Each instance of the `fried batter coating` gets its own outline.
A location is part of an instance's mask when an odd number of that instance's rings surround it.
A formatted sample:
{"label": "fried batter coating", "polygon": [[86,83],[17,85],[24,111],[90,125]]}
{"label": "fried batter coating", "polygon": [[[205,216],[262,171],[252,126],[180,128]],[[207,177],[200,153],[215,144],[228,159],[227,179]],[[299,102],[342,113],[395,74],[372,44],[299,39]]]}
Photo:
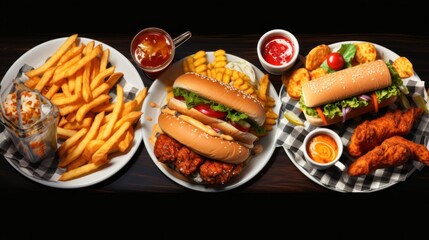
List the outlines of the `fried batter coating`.
{"label": "fried batter coating", "polygon": [[316,69],[310,72],[310,80],[313,80],[320,77],[327,75],[327,71],[324,69],[319,67],[319,68]]}
{"label": "fried batter coating", "polygon": [[299,68],[295,70],[294,70],[288,78],[287,83],[287,91],[289,95],[292,99],[299,100],[301,96],[301,94],[302,84],[306,82],[310,81],[310,75],[308,70],[304,68]]}
{"label": "fried batter coating", "polygon": [[416,121],[423,113],[423,109],[419,108],[410,108],[405,112],[399,109],[392,112],[388,112],[382,117],[372,120],[367,120],[363,122],[358,126],[357,126],[352,135],[348,147],[349,154],[354,157],[358,157],[373,149],[386,139],[392,136],[398,135],[402,136],[408,134]]}
{"label": "fried batter coating", "polygon": [[412,159],[420,161],[427,165],[429,164],[429,152],[427,148],[421,144],[417,144],[400,136],[393,136],[383,141],[381,145],[376,147],[359,158],[348,167],[348,174],[351,176],[367,175],[376,170],[382,168],[393,167],[401,165]]}
{"label": "fried batter coating", "polygon": [[394,61],[392,65],[398,73],[401,78],[407,78],[412,76],[414,72],[412,63],[405,57],[399,57]]}
{"label": "fried batter coating", "polygon": [[377,57],[377,54],[375,46],[372,44],[367,42],[363,42],[361,43],[357,43],[355,44],[356,48],[356,52],[355,55],[354,60],[360,64],[370,62],[375,61]]}
{"label": "fried batter coating", "polygon": [[202,157],[197,154],[193,152],[187,147],[183,146],[179,151],[177,155],[177,159],[174,163],[175,166],[178,171],[183,174],[183,175],[188,176],[194,173],[203,162],[204,161]]}
{"label": "fried batter coating", "polygon": [[305,68],[309,70],[310,71],[314,70],[320,67],[321,64],[326,60],[328,56],[331,52],[332,51],[328,45],[322,44],[317,46],[310,51],[306,57]]}
{"label": "fried batter coating", "polygon": [[241,172],[242,168],[242,164],[237,164],[239,165],[210,160],[206,160],[200,167],[200,175],[203,181],[209,184],[216,184],[214,185],[224,184],[228,182],[232,177],[237,175]]}
{"label": "fried batter coating", "polygon": [[183,145],[176,140],[172,138],[171,138],[165,134],[160,134],[157,138],[157,139],[154,146],[154,153],[158,160],[161,162],[165,163],[174,162],[177,158],[179,150],[181,149]]}

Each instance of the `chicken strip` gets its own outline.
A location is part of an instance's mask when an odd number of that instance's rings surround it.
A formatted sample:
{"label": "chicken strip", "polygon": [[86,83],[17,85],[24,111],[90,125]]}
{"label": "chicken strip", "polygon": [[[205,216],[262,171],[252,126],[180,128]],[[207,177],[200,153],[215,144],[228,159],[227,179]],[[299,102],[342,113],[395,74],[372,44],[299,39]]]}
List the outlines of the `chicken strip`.
{"label": "chicken strip", "polygon": [[381,145],[376,147],[359,158],[348,167],[348,174],[351,176],[367,175],[376,170],[376,169],[399,166],[405,163],[409,160],[416,160],[422,162],[427,165],[429,165],[429,150],[424,146],[408,140],[400,136],[394,136],[383,141]]}
{"label": "chicken strip", "polygon": [[388,112],[382,117],[372,120],[367,120],[357,126],[352,135],[348,147],[348,151],[351,156],[356,157],[361,156],[372,149],[377,146],[386,139],[392,136],[402,136],[408,134],[416,121],[423,113],[423,109],[419,108],[410,108],[404,112],[399,109],[392,112]]}

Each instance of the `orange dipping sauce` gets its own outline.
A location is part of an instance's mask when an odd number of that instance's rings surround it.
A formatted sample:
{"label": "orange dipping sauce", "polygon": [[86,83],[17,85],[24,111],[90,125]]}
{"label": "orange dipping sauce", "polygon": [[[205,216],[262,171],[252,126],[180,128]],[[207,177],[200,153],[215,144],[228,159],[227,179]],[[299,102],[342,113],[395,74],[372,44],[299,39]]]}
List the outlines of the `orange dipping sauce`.
{"label": "orange dipping sauce", "polygon": [[322,163],[328,163],[334,160],[338,154],[338,147],[335,141],[331,136],[324,134],[319,134],[310,139],[307,147],[307,151],[310,158],[317,162]]}
{"label": "orange dipping sauce", "polygon": [[146,32],[138,37],[133,43],[132,49],[134,49],[134,57],[140,65],[144,68],[157,68],[162,65],[169,61],[172,54],[173,49],[172,44],[166,36],[159,32]]}

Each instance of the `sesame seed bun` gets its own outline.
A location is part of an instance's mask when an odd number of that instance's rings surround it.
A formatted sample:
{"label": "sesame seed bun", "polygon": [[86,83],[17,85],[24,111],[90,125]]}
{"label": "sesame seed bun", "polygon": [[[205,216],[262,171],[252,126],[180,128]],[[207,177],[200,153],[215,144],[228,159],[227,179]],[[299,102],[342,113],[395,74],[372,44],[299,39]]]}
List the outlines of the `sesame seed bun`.
{"label": "sesame seed bun", "polygon": [[386,64],[381,60],[377,60],[372,62],[362,64],[326,75],[305,83],[302,86],[302,95],[304,102],[307,107],[315,107],[334,102],[351,97],[385,88],[391,85],[392,82],[389,70]]}
{"label": "sesame seed bun", "polygon": [[191,123],[182,119],[174,114],[171,114],[167,112],[162,112],[158,118],[158,124],[162,131],[179,142],[185,145],[197,153],[208,158],[228,163],[237,164],[244,162],[250,157],[251,153],[250,149],[234,141],[226,140],[220,137],[212,136],[205,131]]}

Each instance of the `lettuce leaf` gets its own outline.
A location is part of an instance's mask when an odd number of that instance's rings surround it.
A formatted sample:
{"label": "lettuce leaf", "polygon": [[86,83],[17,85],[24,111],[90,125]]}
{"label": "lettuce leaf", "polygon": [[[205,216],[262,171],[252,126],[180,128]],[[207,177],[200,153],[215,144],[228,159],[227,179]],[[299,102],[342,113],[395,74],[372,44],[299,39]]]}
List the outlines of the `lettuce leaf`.
{"label": "lettuce leaf", "polygon": [[227,114],[225,121],[239,122],[240,120],[244,120],[248,122],[251,126],[252,130],[258,133],[265,133],[265,128],[258,126],[256,122],[249,118],[247,114],[240,112],[221,104],[212,101],[202,97],[194,93],[184,89],[180,88],[174,88],[173,91],[174,96],[184,96],[185,100],[188,110],[198,105],[203,104],[209,104],[211,109],[218,111],[226,112]]}

